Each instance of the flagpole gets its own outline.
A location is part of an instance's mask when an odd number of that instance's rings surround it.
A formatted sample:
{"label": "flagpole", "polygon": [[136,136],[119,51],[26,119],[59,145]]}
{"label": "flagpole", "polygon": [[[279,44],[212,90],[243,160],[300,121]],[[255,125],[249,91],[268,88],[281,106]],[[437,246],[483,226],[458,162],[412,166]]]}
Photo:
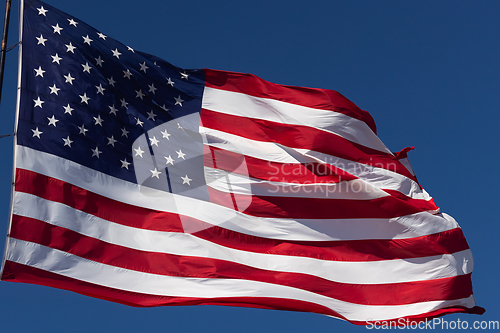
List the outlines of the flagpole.
{"label": "flagpole", "polygon": [[[13,160],[12,177],[11,196],[9,214],[9,220],[7,230],[7,239],[5,243],[4,255],[1,263],[0,274],[0,280],[3,275],[5,264],[7,257],[7,251],[9,246],[11,229],[12,227],[12,220],[14,200],[15,184],[16,162],[16,157],[17,153],[16,148],[16,138],[13,141]],[[22,58],[22,43],[19,43],[18,68],[17,94],[16,107],[16,111],[14,129],[14,135],[16,135],[18,124],[20,101],[21,72]],[[19,41],[23,40],[22,39],[23,33],[23,22],[24,4],[24,0],[20,0],[19,34]],[[9,13],[7,17],[10,16],[10,4],[11,0],[7,0],[7,6],[9,6]],[[3,79],[3,61],[2,63],[1,69],[2,71],[2,79]],[[1,84],[2,80],[0,80],[0,98],[1,96]],[[6,52],[6,48],[2,46],[2,51]],[[5,45],[6,41],[7,37],[5,37]],[[6,16],[7,14],[7,7],[6,9]]]}
{"label": "flagpole", "polygon": [[9,23],[10,18],[11,0],[6,0],[6,6],[5,11],[4,24],[2,40],[0,54],[0,102],[1,100],[3,81],[5,62],[6,52],[7,46],[7,42]]}

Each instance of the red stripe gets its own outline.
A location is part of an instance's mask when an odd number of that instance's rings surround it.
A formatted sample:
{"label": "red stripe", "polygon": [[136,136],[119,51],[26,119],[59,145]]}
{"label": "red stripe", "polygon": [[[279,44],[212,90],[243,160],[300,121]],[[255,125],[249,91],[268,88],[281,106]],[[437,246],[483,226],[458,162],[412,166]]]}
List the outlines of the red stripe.
{"label": "red stripe", "polygon": [[[59,202],[71,207],[115,223],[145,229],[172,232],[188,232],[194,229],[193,235],[220,245],[246,251],[284,255],[311,257],[326,260],[349,261],[363,261],[401,259],[439,255],[445,253],[455,253],[469,248],[460,228],[450,230],[435,234],[409,239],[381,240],[319,241],[292,241],[276,240],[248,235],[218,227],[196,219],[183,216],[181,220],[178,214],[160,212],[120,203],[61,181],[28,171],[17,169],[16,191],[29,193],[51,201]],[[144,224],[139,213],[144,211]]]}
{"label": "red stripe", "polygon": [[334,111],[362,121],[366,123],[375,134],[376,132],[376,126],[374,120],[368,112],[362,110],[349,100],[337,91],[323,89],[288,86],[271,83],[251,74],[238,73],[215,70],[204,69],[205,75],[205,85],[209,87],[224,90],[243,93],[249,95],[262,98],[269,98],[285,102],[304,106],[317,109]]}
{"label": "red stripe", "polygon": [[[281,163],[268,161],[209,146],[204,146],[205,165],[210,166],[215,165],[220,169],[236,173],[256,179],[288,183],[302,184],[325,183],[337,183],[341,181],[346,181],[358,179],[358,178],[334,166],[324,163],[313,162],[307,163]],[[238,168],[243,162],[248,172],[244,174],[239,172]]]}
{"label": "red stripe", "polygon": [[182,224],[178,214],[163,212],[131,205],[110,199],[66,182],[27,170],[21,169],[16,169],[15,191],[29,193],[45,199],[65,204],[71,207],[96,216],[106,220],[137,228],[171,232],[183,232]]}
{"label": "red stripe", "polygon": [[[16,179],[16,191],[31,193],[49,200],[64,203],[79,210],[95,215],[107,220],[141,228],[177,232],[183,231],[180,219],[177,214],[162,212],[122,203],[99,195],[67,183],[26,170],[18,169]],[[261,217],[322,218],[320,219],[343,218],[389,218],[411,214],[422,211],[422,209],[411,205],[411,199],[406,202],[389,196],[370,200],[317,199],[313,198],[252,197],[235,194],[239,202],[251,200],[250,206],[244,211],[248,214]],[[233,207],[231,195],[208,188],[212,202]]]}
{"label": "red stripe", "polygon": [[359,218],[392,218],[434,209],[433,204],[423,200],[411,199],[403,200],[390,196],[367,200],[334,199],[326,198],[287,197],[271,196],[253,196],[241,194],[227,193],[208,187],[211,202],[233,209],[232,202],[232,195],[241,207],[246,207],[243,213],[258,217],[273,218],[314,219],[336,219]]}
{"label": "red stripe", "polygon": [[89,283],[39,269],[10,261],[6,261],[2,278],[3,281],[21,282],[47,286],[76,292],[88,296],[137,307],[170,306],[201,305],[219,305],[249,307],[282,310],[319,313],[345,319],[334,311],[318,304],[290,299],[257,297],[232,297],[210,298],[178,297],[163,296],[132,292],[113,288],[105,287],[95,284]]}
{"label": "red stripe", "polygon": [[[331,165],[316,163],[307,163],[299,164],[270,162],[213,147],[204,146],[205,165],[217,168],[252,178],[278,182],[297,184],[329,184],[358,179],[360,179],[346,172]],[[414,207],[420,211],[434,211],[439,209],[432,199],[428,200],[410,198],[395,190],[383,190],[404,205],[409,205]],[[241,171],[248,171],[248,173],[243,173],[238,169],[244,163],[246,167]],[[217,195],[218,194],[214,194],[214,202],[218,202]],[[224,200],[227,198],[223,198],[219,200]]]}
{"label": "red stripe", "polygon": [[[37,284],[76,292],[88,296],[138,307],[196,305],[222,305],[294,311],[319,313],[347,320],[347,319],[334,311],[318,304],[290,299],[255,297],[212,298],[206,299],[197,298],[160,296],[126,291],[102,286],[85,282],[10,261],[6,261],[3,273],[2,280],[7,281]],[[451,313],[460,313],[483,314],[485,309],[479,307],[467,308],[459,306],[455,306],[418,315],[403,317],[399,320],[406,320],[420,322]],[[369,325],[374,322],[358,321],[348,321],[354,324],[361,325]]]}
{"label": "red stripe", "polygon": [[223,260],[191,256],[182,256],[163,253],[141,251],[112,244],[93,238],[85,236],[71,230],[48,224],[42,221],[20,216],[14,216],[14,220],[11,237],[43,245],[111,266],[121,267],[126,269],[161,275],[200,278],[241,279],[288,286],[316,293],[328,297],[352,303],[368,305],[399,305],[438,300],[459,299],[469,297],[472,293],[470,274],[447,278],[425,281],[389,284],[362,285],[333,282],[319,277],[305,274],[274,271],[255,268],[245,265]]}
{"label": "red stripe", "polygon": [[[408,178],[416,181],[415,177],[399,161],[395,156],[352,142],[338,135],[307,126],[284,124],[265,120],[243,117],[202,109],[201,114],[202,125],[205,127],[225,132],[247,138],[253,140],[265,142],[275,142],[291,148],[304,149],[311,150],[351,161],[385,169],[403,175]],[[346,170],[360,168],[356,163],[344,165]]]}
{"label": "red stripe", "polygon": [[416,199],[410,198],[406,196],[400,192],[395,190],[387,190],[387,189],[383,191],[391,195],[391,197],[395,198],[400,201],[401,204],[408,204],[413,206],[424,211],[438,211],[439,207],[437,206],[432,198],[430,200]]}
{"label": "red stripe", "polygon": [[378,239],[362,240],[328,241],[295,241],[268,239],[239,233],[215,226],[192,233],[197,237],[207,240],[222,246],[244,251],[268,254],[307,257],[325,260],[358,262],[415,258],[435,256],[445,254],[451,254],[469,249],[468,245],[460,227],[434,234],[407,239],[398,239],[382,240]]}

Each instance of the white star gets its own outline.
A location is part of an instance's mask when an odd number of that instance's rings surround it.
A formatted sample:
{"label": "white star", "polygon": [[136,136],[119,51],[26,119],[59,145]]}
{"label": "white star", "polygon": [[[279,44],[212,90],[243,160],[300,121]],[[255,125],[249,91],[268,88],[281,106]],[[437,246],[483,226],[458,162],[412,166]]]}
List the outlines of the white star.
{"label": "white star", "polygon": [[170,136],[172,135],[168,133],[166,129],[165,130],[164,132],[161,132],[162,136],[168,140],[169,140],[169,136]]}
{"label": "white star", "polygon": [[184,158],[185,154],[181,151],[183,150],[180,150],[175,152],[179,155],[178,156],[177,158],[183,158],[181,159],[185,160],[185,156]]}
{"label": "white star", "polygon": [[128,108],[128,104],[130,103],[126,102],[124,98],[123,98],[119,101],[121,102],[121,106],[127,109]]}
{"label": "white star", "polygon": [[171,79],[169,76],[167,84],[171,85],[173,87],[175,82],[171,80]]}
{"label": "white star", "polygon": [[68,75],[63,75],[66,80],[65,83],[70,83],[71,85],[73,84],[73,80],[75,80],[75,78],[71,77],[71,75],[69,72]]}
{"label": "white star", "polygon": [[104,95],[104,90],[107,90],[101,86],[103,85],[101,84],[98,86],[96,86],[97,90],[97,93],[99,93],[103,95]]}
{"label": "white star", "polygon": [[88,34],[87,36],[82,36],[83,40],[84,38],[84,43],[88,43],[86,44],[91,45],[91,43],[93,40],[89,38]]}
{"label": "white star", "polygon": [[175,102],[176,100],[175,105],[180,105],[182,108],[182,102],[183,102],[185,101],[181,99],[180,94],[176,99],[174,96]]}
{"label": "white star", "polygon": [[119,60],[119,56],[122,54],[117,50],[117,47],[115,50],[111,50],[113,54],[113,56],[117,57]]}
{"label": "white star", "polygon": [[78,127],[80,131],[79,134],[83,134],[85,136],[87,131],[89,130],[87,128],[86,130],[83,124],[81,127],[79,125]]}
{"label": "white star", "polygon": [[72,19],[67,19],[69,22],[69,24],[75,26],[73,27],[77,27],[78,22],[77,22]]}
{"label": "white star", "polygon": [[86,103],[88,106],[88,102],[90,99],[86,94],[85,92],[84,95],[79,95],[79,96],[81,99],[81,103]]}
{"label": "white star", "polygon": [[67,46],[67,51],[65,52],[72,52],[74,55],[74,50],[77,48],[71,44],[73,43],[70,42],[69,45],[66,45],[65,43],[66,48]]}
{"label": "white star", "polygon": [[41,108],[42,108],[42,104],[45,102],[39,99],[41,98],[39,97],[38,96],[37,100],[33,100],[35,103],[34,107],[38,107],[37,106]]}
{"label": "white star", "polygon": [[144,94],[141,89],[139,91],[135,91],[137,95],[136,94],[136,98],[140,98],[142,100],[145,95]]}
{"label": "white star", "polygon": [[156,93],[154,92],[158,89],[154,86],[153,82],[151,85],[148,85],[149,89],[149,93],[150,92],[154,94]]}
{"label": "white star", "polygon": [[164,156],[164,157],[167,161],[166,160],[166,165],[170,164],[173,165],[174,165],[174,161],[171,157],[170,155],[167,157]]}
{"label": "white star", "polygon": [[38,69],[34,69],[36,73],[35,77],[36,76],[40,76],[43,77],[43,73],[45,73],[45,72],[41,67],[40,65]]}
{"label": "white star", "polygon": [[114,103],[112,106],[108,106],[110,109],[110,114],[116,115],[116,112],[119,110],[115,108]]}
{"label": "white star", "polygon": [[41,6],[41,8],[37,8],[38,12],[39,11],[38,15],[40,15],[47,16],[44,14],[47,14],[45,13],[49,11],[43,8],[45,7]]}
{"label": "white star", "polygon": [[104,40],[106,40],[107,36],[99,32],[97,33],[99,37],[100,38]]}
{"label": "white star", "polygon": [[168,107],[167,109],[164,103],[162,107],[161,107],[164,111],[168,112],[169,111]]}
{"label": "white star", "polygon": [[54,94],[58,95],[58,91],[62,89],[58,88],[57,88],[55,84],[51,87],[48,88],[51,90],[50,94]]}
{"label": "white star", "polygon": [[135,52],[131,47],[127,46],[127,49],[133,53],[135,53]]}
{"label": "white star", "polygon": [[114,87],[114,84],[117,82],[112,78],[114,77],[109,77],[111,78],[107,79],[109,84],[110,85]]}
{"label": "white star", "polygon": [[183,129],[183,127],[179,124],[181,123],[177,123],[178,127],[178,129],[184,130]]}
{"label": "white star", "polygon": [[128,131],[124,128],[121,129],[122,133],[122,136],[124,136],[128,138],[128,135],[129,131]]}
{"label": "white star", "polygon": [[128,78],[129,79],[131,78],[132,74],[129,70],[128,68],[126,71],[123,71],[124,75],[124,77]]}
{"label": "white star", "polygon": [[35,136],[39,138],[40,140],[40,134],[44,133],[40,131],[39,132],[38,126],[34,131],[32,128],[33,133],[33,137],[35,137]]}
{"label": "white star", "polygon": [[192,181],[192,179],[191,179],[186,175],[185,177],[181,177],[181,178],[183,181],[182,185],[183,184],[187,184],[186,183],[190,186],[190,181]]}
{"label": "white star", "polygon": [[111,138],[107,138],[108,140],[108,145],[112,145],[114,148],[114,145],[117,141],[118,143],[118,141],[114,139],[114,136],[109,137]]}
{"label": "white star", "polygon": [[61,60],[63,59],[59,57],[57,53],[56,54],[55,56],[51,56],[53,60],[52,63],[57,62],[57,64],[61,65],[60,64],[60,60]]}
{"label": "white star", "polygon": [[136,122],[137,120],[136,125],[140,125],[142,128],[144,123],[137,117],[136,118],[135,116]]}
{"label": "white star", "polygon": [[86,72],[90,74],[90,70],[92,69],[91,65],[90,67],[87,61],[85,65],[83,64],[80,65],[83,67],[83,72]]}
{"label": "white star", "polygon": [[152,171],[152,174],[151,178],[156,177],[158,179],[159,179],[159,175],[163,172],[158,171],[156,167],[155,168],[154,170],[150,170],[151,173]]}
{"label": "white star", "polygon": [[93,117],[93,118],[95,121],[95,125],[100,125],[102,127],[103,120],[100,116],[99,114],[98,117]]}
{"label": "white star", "polygon": [[96,61],[96,65],[100,66],[101,67],[102,67],[102,63],[105,61],[101,59],[100,54],[98,58],[95,58]]}
{"label": "white star", "polygon": [[155,136],[152,137],[154,138],[149,138],[151,146],[154,145],[158,147],[158,145],[159,141],[157,140]]}
{"label": "white star", "polygon": [[62,139],[64,142],[64,146],[69,146],[71,149],[71,143],[75,142],[71,140],[70,139],[68,134],[67,138],[62,138]]}
{"label": "white star", "polygon": [[58,33],[59,35],[61,34],[61,30],[62,30],[64,29],[58,26],[60,25],[56,24],[56,26],[52,26],[53,30],[54,28],[54,33]]}
{"label": "white star", "polygon": [[145,74],[146,72],[146,70],[150,67],[146,66],[146,64],[144,61],[141,65],[141,63],[138,65],[140,65],[140,69],[142,72],[143,70]]}
{"label": "white star", "polygon": [[185,73],[180,73],[181,75],[181,79],[185,79],[188,80],[188,77],[189,75]]}
{"label": "white star", "polygon": [[145,152],[140,148],[140,145],[136,150],[134,147],[135,152],[136,152],[135,156],[140,156],[142,158],[143,156],[141,155]]}
{"label": "white star", "polygon": [[55,118],[54,114],[51,118],[47,117],[48,121],[49,119],[49,124],[48,124],[49,126],[52,125],[55,127],[56,127],[56,123],[60,120],[55,119]]}
{"label": "white star", "polygon": [[42,34],[41,33],[40,37],[36,37],[36,38],[38,41],[37,45],[42,44],[44,47],[45,45],[45,41],[47,41],[47,39],[44,39]]}
{"label": "white star", "polygon": [[128,170],[128,166],[132,163],[126,161],[128,160],[124,159],[124,160],[120,160],[120,161],[122,164],[123,165],[120,167],[125,168]]}
{"label": "white star", "polygon": [[151,120],[155,121],[155,117],[158,115],[154,114],[153,110],[150,111],[152,112],[147,113],[148,117],[147,119],[150,120],[148,119],[153,119]]}
{"label": "white star", "polygon": [[99,151],[97,145],[95,149],[91,149],[92,153],[92,157],[97,156],[95,157],[99,158],[99,154],[103,152]]}
{"label": "white star", "polygon": [[68,113],[71,115],[72,115],[72,111],[75,109],[71,108],[70,103],[69,105],[69,102],[67,106],[63,106],[63,107],[65,110],[65,114]]}

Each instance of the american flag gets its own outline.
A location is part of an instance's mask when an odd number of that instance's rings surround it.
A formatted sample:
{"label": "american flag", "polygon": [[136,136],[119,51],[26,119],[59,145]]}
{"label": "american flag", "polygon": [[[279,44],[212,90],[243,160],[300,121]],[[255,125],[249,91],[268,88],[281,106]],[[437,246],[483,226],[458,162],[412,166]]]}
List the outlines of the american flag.
{"label": "american flag", "polygon": [[375,124],[370,115],[335,91],[272,84],[252,75],[212,70],[184,70],[152,55],[142,53],[111,38],[74,17],[36,0],[24,1],[20,63],[20,88],[15,149],[15,180],[11,220],[1,280],[45,285],[134,306],[217,304],[312,312],[328,315],[359,324],[421,320],[453,312],[481,313],[485,310],[475,305],[471,284],[472,256],[458,223],[440,210],[419,184],[407,158],[408,149],[394,154],[377,138]]}

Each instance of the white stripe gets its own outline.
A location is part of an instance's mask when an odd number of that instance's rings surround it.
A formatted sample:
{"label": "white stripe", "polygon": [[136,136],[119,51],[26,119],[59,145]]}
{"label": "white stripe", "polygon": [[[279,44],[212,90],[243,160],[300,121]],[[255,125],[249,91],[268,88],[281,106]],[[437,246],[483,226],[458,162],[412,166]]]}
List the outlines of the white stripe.
{"label": "white stripe", "polygon": [[259,119],[292,125],[303,125],[316,128],[327,132],[336,134],[348,140],[370,148],[392,154],[365,122],[351,117],[347,115],[328,110],[317,109],[267,98],[256,97],[240,93],[205,87],[202,104],[202,108],[212,111],[249,118]]}
{"label": "white stripe", "polygon": [[233,279],[184,278],[152,274],[124,269],[95,262],[57,250],[36,244],[10,238],[7,260],[44,270],[67,277],[98,285],[132,292],[143,293],[152,295],[205,298],[226,297],[261,297],[299,300],[319,304],[329,308],[346,317],[350,320],[384,320],[424,313],[440,308],[455,306],[473,307],[475,303],[473,297],[458,300],[425,302],[395,306],[371,306],[348,303],[296,288],[254,281]]}
{"label": "white stripe", "polygon": [[330,182],[300,183],[292,183],[280,182],[278,178],[267,180],[257,179],[243,176],[220,169],[216,169],[205,167],[205,175],[208,186],[222,192],[241,194],[251,196],[270,196],[293,197],[316,198],[341,199],[358,200],[369,200],[389,196],[389,194],[377,188],[370,186],[366,186],[366,183],[358,179],[336,183]]}
{"label": "white stripe", "polygon": [[16,202],[14,214],[29,217],[72,230],[87,236],[121,246],[149,252],[169,253],[182,256],[192,256],[224,260],[246,265],[260,269],[278,271],[299,273],[318,276],[330,280],[343,283],[364,284],[377,284],[422,281],[456,276],[471,273],[473,268],[473,262],[470,250],[449,254],[416,258],[360,262],[342,261],[330,261],[304,257],[255,253],[229,248],[201,239],[189,234],[156,231],[134,228],[107,221],[74,209],[62,204],[45,200],[35,196],[23,193],[16,193],[15,198]]}
{"label": "white stripe", "polygon": [[[144,188],[136,184],[106,175],[71,161],[26,147],[17,146],[17,167],[29,170],[70,183],[103,196],[132,205],[167,212],[172,212],[191,217],[231,230],[259,237],[287,240],[322,241],[335,240],[409,238],[431,234],[452,229],[459,225],[449,216],[433,215],[425,212],[389,219],[331,219],[327,220],[262,218],[255,217],[234,211],[228,208],[156,190]],[[227,221],[221,218],[227,216]]]}
{"label": "white stripe", "polygon": [[200,133],[204,134],[208,139],[211,146],[267,161],[282,163],[298,163],[323,162],[330,164],[355,176],[366,182],[367,186],[372,186],[379,189],[395,190],[415,199],[419,199],[430,200],[431,198],[416,182],[398,173],[383,168],[379,168],[306,149],[296,149],[283,146],[276,143],[270,142],[257,141],[220,131],[208,128],[200,127]]}
{"label": "white stripe", "polygon": [[411,164],[408,158],[407,157],[405,158],[399,159],[399,162],[404,165],[407,170],[414,176],[415,176],[415,174],[411,166]]}
{"label": "white stripe", "polygon": [[435,215],[425,212],[422,212],[414,214],[388,219],[297,219],[296,222],[311,229],[315,230],[329,237],[330,240],[397,239],[405,239],[429,235],[453,229],[459,227],[458,223],[450,216],[444,213]]}

